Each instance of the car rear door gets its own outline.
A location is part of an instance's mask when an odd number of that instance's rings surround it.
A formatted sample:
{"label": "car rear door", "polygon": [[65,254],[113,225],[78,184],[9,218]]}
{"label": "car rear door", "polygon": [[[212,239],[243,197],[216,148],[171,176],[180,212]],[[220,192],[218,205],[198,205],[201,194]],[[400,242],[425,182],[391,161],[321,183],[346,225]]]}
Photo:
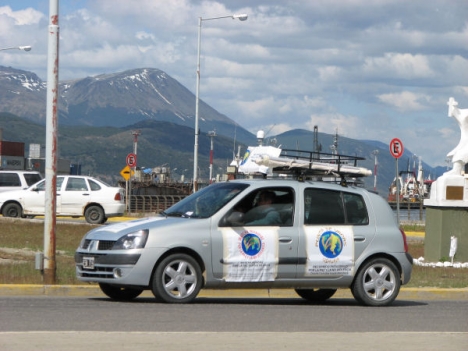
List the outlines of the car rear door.
{"label": "car rear door", "polygon": [[308,187],[303,192],[304,200],[303,223],[301,235],[301,243],[299,247],[299,255],[301,263],[298,268],[298,277],[313,279],[318,278],[331,278],[355,275],[354,263],[370,243],[375,235],[375,225],[369,218],[368,209],[364,197],[358,193],[328,189]]}
{"label": "car rear door", "polygon": [[60,215],[83,215],[83,210],[86,204],[88,203],[90,195],[90,191],[87,183],[85,178],[79,177],[67,176],[65,182],[66,183],[62,186],[62,190],[60,194],[61,198],[61,208]]}

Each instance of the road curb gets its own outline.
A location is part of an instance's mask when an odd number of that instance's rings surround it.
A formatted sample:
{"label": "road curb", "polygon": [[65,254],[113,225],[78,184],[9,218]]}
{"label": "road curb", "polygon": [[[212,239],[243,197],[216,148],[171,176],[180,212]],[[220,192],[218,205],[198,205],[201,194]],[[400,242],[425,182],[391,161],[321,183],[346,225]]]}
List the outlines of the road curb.
{"label": "road curb", "polygon": [[[79,297],[106,297],[97,285],[41,285],[19,284],[5,284],[0,286],[0,296],[56,296]],[[216,298],[238,298],[242,297],[249,298],[299,298],[293,289],[243,289],[215,290],[205,289],[200,292],[199,297]],[[468,300],[468,288],[449,289],[429,288],[401,288],[398,299],[436,300],[453,299]],[[333,298],[353,298],[349,289],[339,289]],[[146,291],[141,295],[144,297],[153,297],[150,291]]]}

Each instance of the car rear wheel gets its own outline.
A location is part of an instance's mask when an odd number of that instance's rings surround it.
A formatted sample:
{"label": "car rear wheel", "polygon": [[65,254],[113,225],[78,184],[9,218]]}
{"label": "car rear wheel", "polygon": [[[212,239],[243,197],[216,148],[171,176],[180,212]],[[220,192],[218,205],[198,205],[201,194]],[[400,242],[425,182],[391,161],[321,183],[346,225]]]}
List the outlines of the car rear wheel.
{"label": "car rear wheel", "polygon": [[2,215],[5,217],[22,217],[22,209],[20,205],[15,203],[10,203],[6,205],[5,205],[2,211]]}
{"label": "car rear wheel", "polygon": [[203,277],[200,266],[196,260],[190,256],[185,254],[174,254],[163,259],[157,267],[153,275],[152,288],[153,294],[158,300],[169,303],[188,303],[193,301],[196,297],[201,289]]}
{"label": "car rear wheel", "polygon": [[359,303],[370,306],[386,306],[392,303],[396,298],[399,293],[401,283],[398,269],[390,260],[383,258],[377,258],[371,260],[363,265],[359,270],[351,289],[353,295]]}
{"label": "car rear wheel", "polygon": [[109,297],[115,300],[122,301],[128,301],[132,300],[140,295],[143,291],[144,290],[126,288],[115,286],[108,284],[103,283],[99,283],[100,288],[103,293]]}
{"label": "car rear wheel", "polygon": [[337,290],[335,289],[295,289],[296,293],[301,297],[311,302],[318,303],[323,302],[327,300],[333,296]]}
{"label": "car rear wheel", "polygon": [[101,224],[105,222],[105,217],[106,219],[103,209],[99,206],[94,205],[89,207],[85,210],[85,218],[88,223],[93,224]]}

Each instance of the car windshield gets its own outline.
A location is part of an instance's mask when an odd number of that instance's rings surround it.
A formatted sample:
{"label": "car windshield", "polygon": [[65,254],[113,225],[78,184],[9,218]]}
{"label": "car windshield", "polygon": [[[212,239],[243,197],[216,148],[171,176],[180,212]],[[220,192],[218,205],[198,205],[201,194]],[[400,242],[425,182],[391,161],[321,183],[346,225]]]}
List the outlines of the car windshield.
{"label": "car windshield", "polygon": [[248,184],[234,183],[216,183],[205,188],[193,194],[161,213],[161,215],[167,216],[178,217],[203,218],[209,218],[218,211],[241,192],[248,187]]}

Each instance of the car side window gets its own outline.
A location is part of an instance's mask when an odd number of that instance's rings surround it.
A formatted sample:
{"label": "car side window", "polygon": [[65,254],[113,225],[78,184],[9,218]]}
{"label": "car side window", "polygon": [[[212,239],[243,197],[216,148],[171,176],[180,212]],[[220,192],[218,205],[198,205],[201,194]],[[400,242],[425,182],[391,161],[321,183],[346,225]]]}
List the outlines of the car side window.
{"label": "car side window", "polygon": [[[38,191],[45,191],[46,184],[46,180],[45,179],[36,185],[34,189]],[[64,177],[58,177],[56,183],[56,190],[57,192],[60,191],[64,180]]]}
{"label": "car side window", "polygon": [[233,207],[233,209],[220,221],[220,226],[292,226],[294,218],[294,192],[292,188],[286,187],[265,187],[267,188],[256,189],[247,195]]}
{"label": "car side window", "polygon": [[357,225],[364,225],[369,223],[368,213],[365,204],[364,199],[360,195],[348,193],[343,193],[343,195],[346,211],[347,223]]}
{"label": "car side window", "polygon": [[101,186],[97,183],[89,179],[88,178],[89,185],[91,189],[91,191],[97,191],[101,190]]}
{"label": "car side window", "polygon": [[86,182],[87,181],[83,178],[79,178],[69,177],[68,180],[65,191],[87,191],[88,189]]}
{"label": "car side window", "polygon": [[331,190],[312,188],[306,188],[304,194],[305,198],[304,221],[305,225],[326,225],[330,224],[341,225],[349,224],[358,225],[364,225],[369,223],[367,211],[364,200],[361,195]]}
{"label": "car side window", "polygon": [[0,186],[5,187],[17,186],[21,186],[21,182],[19,177],[18,174],[14,173],[0,173]]}
{"label": "car side window", "polygon": [[304,215],[305,213],[304,223],[313,225],[318,224],[345,224],[345,218],[342,198],[341,196],[341,192],[337,191],[314,188],[307,188],[304,193],[305,203],[305,208]]}

